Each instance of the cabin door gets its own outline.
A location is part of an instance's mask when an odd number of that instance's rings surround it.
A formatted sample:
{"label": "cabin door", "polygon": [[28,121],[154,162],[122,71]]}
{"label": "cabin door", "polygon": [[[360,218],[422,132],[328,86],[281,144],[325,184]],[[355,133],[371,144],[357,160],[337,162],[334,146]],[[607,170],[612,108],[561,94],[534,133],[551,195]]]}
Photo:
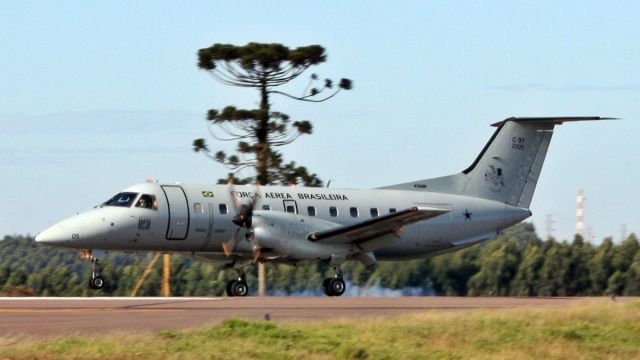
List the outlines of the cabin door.
{"label": "cabin door", "polygon": [[189,208],[186,195],[180,186],[175,186],[163,185],[162,188],[167,199],[168,211],[168,223],[166,235],[166,240],[184,240],[187,236],[189,228],[189,220],[190,216],[189,212]]}

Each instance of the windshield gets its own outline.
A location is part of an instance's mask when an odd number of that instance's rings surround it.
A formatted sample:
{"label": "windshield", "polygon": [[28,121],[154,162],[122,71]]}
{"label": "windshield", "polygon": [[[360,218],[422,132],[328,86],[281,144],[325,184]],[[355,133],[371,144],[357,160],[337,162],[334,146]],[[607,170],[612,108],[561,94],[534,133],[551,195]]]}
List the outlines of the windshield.
{"label": "windshield", "polygon": [[137,196],[139,194],[132,192],[123,192],[116,195],[102,205],[109,206],[114,206],[127,207],[131,206],[131,205]]}

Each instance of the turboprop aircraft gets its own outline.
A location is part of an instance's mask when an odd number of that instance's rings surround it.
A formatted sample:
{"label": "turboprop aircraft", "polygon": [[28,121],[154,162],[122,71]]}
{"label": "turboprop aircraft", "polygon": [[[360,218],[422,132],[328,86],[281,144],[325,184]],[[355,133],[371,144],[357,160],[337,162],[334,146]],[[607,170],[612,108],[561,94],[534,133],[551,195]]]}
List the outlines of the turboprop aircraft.
{"label": "turboprop aircraft", "polygon": [[377,261],[414,259],[457,250],[489,240],[499,235],[502,230],[531,216],[529,208],[555,126],[567,122],[609,119],[600,117],[576,117],[518,118],[512,117],[494,124],[495,132],[472,164],[462,172],[453,175],[364,190],[273,186],[194,185],[190,184],[148,182],[126,188],[101,205],[51,226],[36,236],[36,241],[44,244],[79,249],[93,262],[89,287],[100,290],[105,283],[98,266],[106,251],[150,251],[180,253],[197,259],[226,262],[237,270],[239,276],[227,282],[227,295],[232,296],[247,296],[248,288],[243,270],[235,264],[243,261],[289,263],[310,260],[326,262],[334,269],[335,275],[322,283],[327,296],[341,296],[346,288],[340,267],[345,261],[354,260],[373,267]]}

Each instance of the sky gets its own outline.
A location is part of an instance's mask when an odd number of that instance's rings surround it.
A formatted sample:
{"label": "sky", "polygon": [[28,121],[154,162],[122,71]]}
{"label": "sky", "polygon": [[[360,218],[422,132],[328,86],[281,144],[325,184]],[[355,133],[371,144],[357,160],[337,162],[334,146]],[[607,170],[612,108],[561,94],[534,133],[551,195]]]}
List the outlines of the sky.
{"label": "sky", "polygon": [[[493,132],[490,124],[512,116],[613,116],[622,120],[557,126],[531,207],[539,236],[548,236],[548,217],[553,221],[551,234],[559,239],[572,239],[575,231],[576,193],[579,188],[585,192],[585,222],[595,244],[608,235],[619,241],[623,233],[640,233],[639,155],[640,111],[640,43],[639,2],[557,1],[520,2],[516,1],[450,2],[438,1],[329,1],[318,3],[249,0],[240,2],[212,1],[61,2],[25,1],[0,2],[0,234],[36,234],[49,225],[101,203],[124,188],[152,177],[160,181],[207,183],[226,176],[227,169],[191,149],[192,139],[208,136],[205,111],[230,105],[248,108],[258,105],[258,92],[222,85],[197,67],[196,50],[218,43],[276,42],[292,47],[320,44],[327,50],[327,62],[309,70],[323,78],[351,78],[355,88],[321,104],[302,103],[279,97],[272,98],[273,109],[289,114],[295,120],[311,120],[315,131],[283,149],[286,158],[306,166],[336,188],[371,188],[456,173],[469,166]],[[298,79],[283,90],[301,94],[307,80]],[[232,148],[209,139],[216,149]]]}

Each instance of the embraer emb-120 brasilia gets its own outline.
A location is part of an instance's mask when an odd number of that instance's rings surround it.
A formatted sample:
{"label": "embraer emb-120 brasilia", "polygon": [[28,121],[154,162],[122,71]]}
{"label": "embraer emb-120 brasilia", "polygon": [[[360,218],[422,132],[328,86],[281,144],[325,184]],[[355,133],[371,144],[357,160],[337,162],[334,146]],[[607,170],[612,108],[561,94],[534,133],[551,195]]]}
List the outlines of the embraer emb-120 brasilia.
{"label": "embraer emb-120 brasilia", "polygon": [[227,283],[227,294],[231,296],[247,296],[248,288],[244,273],[237,262],[252,261],[294,264],[306,260],[322,261],[331,265],[336,274],[322,283],[325,293],[330,296],[341,296],[346,288],[340,265],[349,260],[356,260],[369,267],[382,260],[408,260],[457,250],[495,238],[502,230],[531,216],[529,208],[555,126],[567,122],[609,119],[600,117],[512,118],[493,124],[497,129],[473,163],[459,174],[364,190],[275,186],[243,187],[228,185],[200,185],[145,183],[127,188],[100,206],[53,225],[36,236],[37,243],[80,249],[92,259],[93,269],[89,285],[96,290],[102,288],[106,282],[100,274],[99,261],[106,251],[149,251],[178,253],[198,259],[227,262],[237,270],[238,276]]}

